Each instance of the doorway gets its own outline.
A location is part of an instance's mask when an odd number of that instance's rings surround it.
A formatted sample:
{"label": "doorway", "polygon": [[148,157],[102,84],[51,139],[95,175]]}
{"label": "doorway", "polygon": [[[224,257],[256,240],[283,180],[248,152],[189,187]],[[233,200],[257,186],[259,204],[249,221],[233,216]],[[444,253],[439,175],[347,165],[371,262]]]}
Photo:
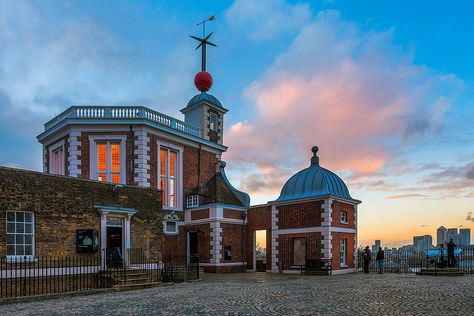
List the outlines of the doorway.
{"label": "doorway", "polygon": [[198,242],[198,232],[190,232],[189,235],[189,262],[192,263],[198,263],[199,261]]}
{"label": "doorway", "polygon": [[301,266],[306,264],[306,238],[293,238],[293,265],[297,266]]}
{"label": "doorway", "polygon": [[254,234],[254,270],[257,272],[266,272],[266,267],[267,263],[266,256],[266,249],[267,245],[266,236],[267,231],[265,230],[257,230]]}
{"label": "doorway", "polygon": [[116,267],[123,266],[125,261],[124,246],[123,217],[110,217],[108,216],[106,220],[106,249],[107,267]]}

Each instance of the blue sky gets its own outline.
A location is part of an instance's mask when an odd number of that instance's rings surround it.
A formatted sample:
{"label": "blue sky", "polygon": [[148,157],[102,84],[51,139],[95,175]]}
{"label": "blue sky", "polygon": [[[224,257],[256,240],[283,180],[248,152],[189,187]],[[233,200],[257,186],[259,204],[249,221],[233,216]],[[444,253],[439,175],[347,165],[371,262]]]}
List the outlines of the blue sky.
{"label": "blue sky", "polygon": [[253,205],[277,198],[284,180],[308,164],[312,144],[319,145],[322,165],[337,172],[348,184],[352,195],[364,202],[360,207],[360,237],[363,243],[379,238],[391,245],[407,244],[414,234],[433,234],[439,225],[473,227],[473,222],[466,219],[474,201],[474,110],[472,104],[474,93],[474,45],[470,38],[474,25],[472,1],[422,1],[285,1],[281,0],[251,1],[25,1],[0,1],[0,146],[0,164],[39,170],[41,166],[41,149],[35,138],[41,132],[43,123],[72,104],[136,104],[147,105],[161,112],[181,118],[179,111],[195,93],[193,78],[200,66],[200,55],[194,49],[196,45],[187,35],[201,35],[197,22],[215,13],[217,19],[208,25],[208,31],[214,31],[212,39],[219,47],[208,50],[208,70],[215,79],[211,92],[230,110],[225,121],[225,142],[230,148],[224,157],[228,163],[228,173],[235,185],[251,194]]}

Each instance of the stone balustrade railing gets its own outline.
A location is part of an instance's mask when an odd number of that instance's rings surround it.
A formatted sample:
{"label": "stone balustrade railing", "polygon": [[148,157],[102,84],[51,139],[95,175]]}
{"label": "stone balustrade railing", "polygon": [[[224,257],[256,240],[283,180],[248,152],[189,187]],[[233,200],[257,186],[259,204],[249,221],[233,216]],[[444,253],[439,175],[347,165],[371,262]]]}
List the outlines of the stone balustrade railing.
{"label": "stone balustrade railing", "polygon": [[66,119],[144,119],[160,125],[164,126],[195,136],[201,137],[201,129],[195,126],[142,106],[73,106],[68,109],[45,124],[45,130],[48,130]]}

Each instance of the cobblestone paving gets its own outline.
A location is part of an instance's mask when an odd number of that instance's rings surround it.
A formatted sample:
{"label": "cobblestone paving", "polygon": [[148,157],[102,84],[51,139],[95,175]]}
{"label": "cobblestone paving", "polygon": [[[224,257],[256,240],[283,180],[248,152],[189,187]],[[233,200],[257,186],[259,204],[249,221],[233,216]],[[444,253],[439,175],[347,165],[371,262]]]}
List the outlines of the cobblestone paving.
{"label": "cobblestone paving", "polygon": [[364,275],[360,274],[328,277],[275,275],[262,273],[248,273],[228,275],[204,275],[203,281],[178,284],[143,290],[102,294],[0,306],[0,315],[201,315],[474,315],[474,275],[459,277],[421,277],[413,275],[379,274]]}

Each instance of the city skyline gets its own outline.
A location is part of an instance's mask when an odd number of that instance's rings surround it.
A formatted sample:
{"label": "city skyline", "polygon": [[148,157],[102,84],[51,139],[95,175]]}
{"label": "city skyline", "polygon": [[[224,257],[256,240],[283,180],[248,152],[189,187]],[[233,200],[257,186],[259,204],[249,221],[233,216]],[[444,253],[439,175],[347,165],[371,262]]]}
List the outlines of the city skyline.
{"label": "city skyline", "polygon": [[419,2],[407,10],[405,4],[364,1],[355,3],[269,0],[258,2],[239,0],[235,1],[187,1],[159,3],[151,1],[132,3],[118,1],[42,2],[25,1],[0,3],[0,37],[4,48],[0,54],[0,146],[0,165],[41,170],[41,147],[35,138],[43,129],[42,124],[73,104],[134,104],[145,105],[174,117],[181,117],[179,111],[195,93],[192,79],[199,66],[200,55],[194,53],[195,45],[187,35],[200,35],[202,30],[196,24],[215,13],[216,19],[205,26],[219,47],[208,51],[208,69],[214,77],[213,93],[230,111],[226,116],[225,141],[230,150],[223,156],[230,169],[228,176],[238,189],[249,192],[253,205],[277,199],[279,190],[293,172],[307,166],[311,146],[318,144],[321,166],[335,171],[348,185],[351,195],[363,201],[358,212],[359,244],[369,244],[376,239],[394,246],[407,245],[415,235],[433,234],[439,226],[474,228],[474,147],[473,109],[470,105],[474,99],[474,44],[464,39],[465,29],[474,29],[474,22],[470,17],[474,4],[464,0],[455,4]]}

